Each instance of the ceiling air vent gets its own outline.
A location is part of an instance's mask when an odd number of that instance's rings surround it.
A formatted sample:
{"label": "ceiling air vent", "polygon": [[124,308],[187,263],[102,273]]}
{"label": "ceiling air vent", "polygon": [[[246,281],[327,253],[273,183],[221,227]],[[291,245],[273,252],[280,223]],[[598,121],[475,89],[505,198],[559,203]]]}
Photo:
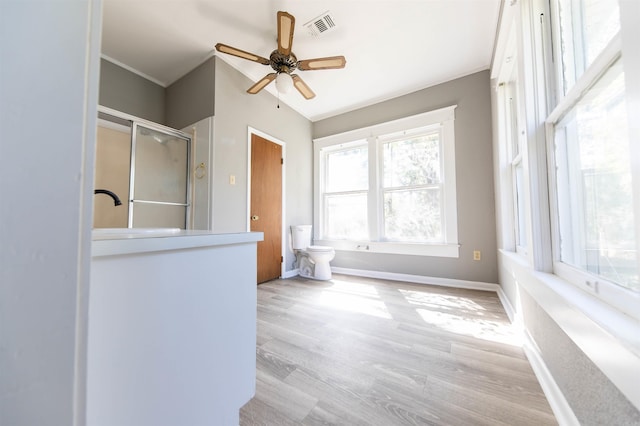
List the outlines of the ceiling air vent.
{"label": "ceiling air vent", "polygon": [[332,15],[327,11],[319,16],[304,24],[304,26],[311,35],[316,36],[327,32],[332,30],[336,28],[336,25]]}

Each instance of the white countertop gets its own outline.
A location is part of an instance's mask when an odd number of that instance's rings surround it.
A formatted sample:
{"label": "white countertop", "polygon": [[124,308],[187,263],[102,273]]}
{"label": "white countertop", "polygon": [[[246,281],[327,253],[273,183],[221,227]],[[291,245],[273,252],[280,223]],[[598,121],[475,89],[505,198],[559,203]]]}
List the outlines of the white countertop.
{"label": "white countertop", "polygon": [[95,229],[92,234],[92,257],[118,255],[158,251],[175,250],[203,247],[250,243],[258,242],[263,240],[263,232],[217,233],[204,230],[183,230],[172,228],[137,228],[129,229],[123,228],[121,229]]}

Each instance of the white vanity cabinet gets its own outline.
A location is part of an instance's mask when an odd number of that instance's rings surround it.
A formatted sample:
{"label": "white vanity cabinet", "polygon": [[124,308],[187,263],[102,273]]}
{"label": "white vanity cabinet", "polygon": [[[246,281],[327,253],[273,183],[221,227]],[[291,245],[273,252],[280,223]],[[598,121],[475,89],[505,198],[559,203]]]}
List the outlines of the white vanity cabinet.
{"label": "white vanity cabinet", "polygon": [[139,233],[129,232],[93,235],[88,340],[87,424],[94,426],[237,425],[240,408],[255,395],[256,361],[256,243],[262,239],[262,233],[214,234],[204,231],[155,232]]}

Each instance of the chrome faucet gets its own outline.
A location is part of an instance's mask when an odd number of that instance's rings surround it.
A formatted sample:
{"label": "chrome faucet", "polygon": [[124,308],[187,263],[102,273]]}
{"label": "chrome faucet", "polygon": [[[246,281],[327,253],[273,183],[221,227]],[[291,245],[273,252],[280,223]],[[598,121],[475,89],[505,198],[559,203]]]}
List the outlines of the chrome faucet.
{"label": "chrome faucet", "polygon": [[114,201],[114,205],[117,206],[122,204],[121,200],[119,198],[116,194],[111,191],[104,189],[95,189],[93,194],[105,194],[110,196]]}

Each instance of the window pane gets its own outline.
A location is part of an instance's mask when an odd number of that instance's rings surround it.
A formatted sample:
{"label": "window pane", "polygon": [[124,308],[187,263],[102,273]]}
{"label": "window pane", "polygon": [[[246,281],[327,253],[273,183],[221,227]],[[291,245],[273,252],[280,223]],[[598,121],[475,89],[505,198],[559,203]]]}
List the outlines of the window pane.
{"label": "window pane", "polygon": [[361,146],[356,148],[327,153],[326,158],[326,192],[336,192],[349,191],[366,190],[368,186],[368,153],[367,146]]}
{"label": "window pane", "polygon": [[520,162],[515,167],[515,202],[517,227],[516,232],[516,244],[521,247],[526,247],[527,243],[526,224],[525,207],[524,202],[525,198],[524,185],[524,172],[522,163]]}
{"label": "window pane", "polygon": [[441,211],[441,188],[429,188],[429,189],[390,191],[384,193],[384,226],[385,238],[390,241],[429,242],[439,242],[443,240],[443,235]]}
{"label": "window pane", "polygon": [[561,256],[562,261],[591,272],[623,286],[640,290],[638,279],[637,248],[635,242],[634,221],[627,117],[624,96],[624,77],[619,60],[581,100],[556,130],[556,150],[558,182],[558,205],[560,218]]}
{"label": "window pane", "polygon": [[620,29],[620,24],[618,0],[560,0],[559,6],[561,33],[561,43],[565,93],[583,73],[585,69],[589,66]]}
{"label": "window pane", "polygon": [[385,143],[383,147],[383,159],[384,169],[383,182],[385,188],[421,185],[439,183],[441,178],[440,163],[440,132],[437,132],[411,139]]}
{"label": "window pane", "polygon": [[[508,118],[507,125],[508,129],[507,133],[511,143],[511,159],[513,159],[519,155],[520,151],[518,121],[517,81],[514,79],[508,83],[506,87],[506,94],[507,98],[506,102]],[[516,74],[517,69],[515,66],[512,74]]]}
{"label": "window pane", "polygon": [[333,239],[364,240],[368,240],[367,201],[367,196],[364,192],[363,194],[338,195],[327,195],[325,199],[325,217],[324,238]]}

